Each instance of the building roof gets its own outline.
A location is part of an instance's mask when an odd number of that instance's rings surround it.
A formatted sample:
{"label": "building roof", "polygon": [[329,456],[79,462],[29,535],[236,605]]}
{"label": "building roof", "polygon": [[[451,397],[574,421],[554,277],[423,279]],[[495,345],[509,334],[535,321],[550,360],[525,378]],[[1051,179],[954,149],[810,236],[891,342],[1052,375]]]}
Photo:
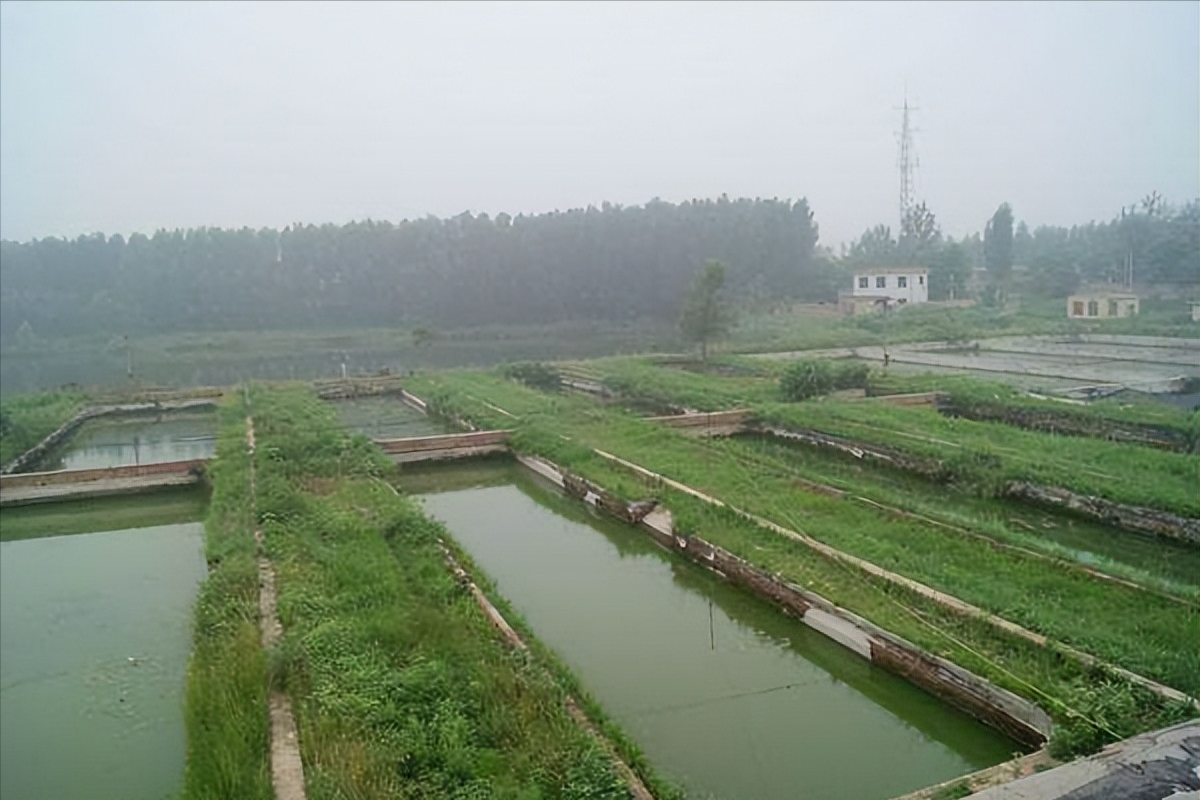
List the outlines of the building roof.
{"label": "building roof", "polygon": [[855,269],[853,274],[858,275],[903,274],[901,275],[916,274],[927,274],[928,269],[924,267],[910,266],[912,267],[870,267]]}
{"label": "building roof", "polygon": [[1070,295],[1069,299],[1073,300],[1077,298],[1106,299],[1139,299],[1138,295],[1132,291],[1116,289],[1094,289],[1088,290],[1080,291]]}

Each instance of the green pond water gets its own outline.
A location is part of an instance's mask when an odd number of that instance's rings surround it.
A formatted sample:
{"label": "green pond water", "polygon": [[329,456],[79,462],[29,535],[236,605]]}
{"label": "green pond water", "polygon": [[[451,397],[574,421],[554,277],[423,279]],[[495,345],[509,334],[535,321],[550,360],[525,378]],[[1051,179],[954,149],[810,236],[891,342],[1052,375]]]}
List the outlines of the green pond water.
{"label": "green pond water", "polygon": [[403,438],[450,433],[451,429],[444,424],[425,415],[394,397],[367,397],[332,401],[344,428],[374,438]]}
{"label": "green pond water", "polygon": [[[191,608],[205,571],[201,522],[194,521],[135,528],[0,542],[0,796],[7,800],[153,800],[176,796],[181,786],[185,754],[183,711],[186,665],[191,646]],[[8,513],[0,514],[0,527]],[[29,518],[21,526],[33,527]]]}
{"label": "green pond water", "polygon": [[457,480],[450,470],[401,474],[399,485],[422,495],[426,510],[441,520],[532,628],[568,665],[663,774],[685,786],[690,797],[835,800],[888,798],[1006,760],[1018,749],[1015,743],[707,572],[662,551],[638,531],[600,516],[507,466],[486,470],[477,466]]}
{"label": "green pond water", "polygon": [[37,468],[44,471],[67,469],[77,470],[211,458],[215,452],[217,418],[213,412],[182,412],[158,416],[128,416],[100,418],[86,422]]}

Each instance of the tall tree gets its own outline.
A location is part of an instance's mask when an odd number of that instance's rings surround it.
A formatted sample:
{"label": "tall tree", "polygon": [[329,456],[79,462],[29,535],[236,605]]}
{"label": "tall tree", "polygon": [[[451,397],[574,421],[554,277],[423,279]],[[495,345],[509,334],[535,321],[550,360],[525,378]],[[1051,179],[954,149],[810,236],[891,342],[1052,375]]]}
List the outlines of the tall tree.
{"label": "tall tree", "polygon": [[710,343],[727,332],[732,324],[732,315],[721,294],[725,281],[725,265],[718,261],[709,261],[695,279],[685,301],[680,320],[681,331],[686,341],[700,345],[702,362],[706,362]]}
{"label": "tall tree", "polygon": [[1002,203],[987,224],[985,229],[984,244],[985,266],[988,272],[990,281],[996,289],[998,303],[1002,304],[1007,298],[1013,263],[1013,214],[1011,208],[1007,203]]}
{"label": "tall tree", "polygon": [[908,210],[903,221],[898,247],[900,258],[911,265],[926,266],[938,248],[941,242],[941,232],[934,215],[927,207],[925,203],[920,204]]}

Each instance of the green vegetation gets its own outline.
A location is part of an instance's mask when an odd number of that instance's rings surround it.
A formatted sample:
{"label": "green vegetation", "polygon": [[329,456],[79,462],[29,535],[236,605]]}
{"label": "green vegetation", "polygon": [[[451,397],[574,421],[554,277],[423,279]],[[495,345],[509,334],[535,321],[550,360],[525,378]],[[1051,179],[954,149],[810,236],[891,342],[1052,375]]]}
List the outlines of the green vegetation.
{"label": "green vegetation", "polygon": [[[1195,490],[1195,477],[1200,460],[1193,456],[1113,442],[1019,430],[1005,424],[944,417],[932,408],[898,407],[879,403],[823,401],[794,404],[779,404],[781,392],[770,378],[754,376],[728,377],[660,367],[645,359],[602,359],[586,364],[590,374],[623,397],[668,406],[684,406],[703,411],[750,407],[762,421],[784,428],[805,428],[883,446],[925,462],[927,475],[968,488],[986,496],[997,495],[1008,481],[1024,481],[1063,488],[1124,503],[1165,510],[1188,516],[1200,516],[1200,495]],[[1146,474],[1155,474],[1156,481],[1143,481]]]}
{"label": "green vegetation", "polygon": [[557,368],[551,365],[540,362],[521,362],[502,366],[501,371],[505,376],[522,383],[532,388],[544,391],[555,392],[561,390],[561,378]]}
{"label": "green vegetation", "polygon": [[827,394],[833,391],[845,389],[861,389],[866,387],[871,368],[865,363],[858,361],[838,361],[822,359],[795,362],[786,369],[780,379],[780,387],[783,398],[789,401],[798,401]]}
{"label": "green vegetation", "polygon": [[726,266],[718,261],[709,261],[695,277],[684,302],[679,324],[685,341],[699,345],[701,362],[707,362],[710,345],[728,332],[733,323],[732,312],[723,295],[726,277]]}
{"label": "green vegetation", "polygon": [[238,395],[225,398],[219,410],[220,426],[215,459],[206,472],[214,490],[205,524],[208,575],[200,589],[194,612],[193,647],[187,678],[185,714],[187,749],[183,796],[184,800],[213,800],[236,797],[251,800],[270,800],[273,796],[269,775],[266,662],[260,643],[258,616],[258,574],[255,556],[253,509],[249,492],[250,462],[245,439],[245,410]]}
{"label": "green vegetation", "polygon": [[930,391],[942,391],[947,397],[949,410],[966,416],[981,415],[1021,427],[1108,439],[1110,428],[1126,426],[1137,432],[1175,444],[1179,449],[1194,450],[1200,437],[1200,414],[1151,400],[1123,400],[1103,399],[1084,404],[1033,396],[1008,384],[962,376],[929,374],[904,376],[875,370],[868,379],[867,392],[872,396]]}
{"label": "green vegetation", "polygon": [[729,350],[745,353],[766,353],[778,351],[840,348],[922,341],[962,342],[975,338],[1006,335],[1059,333],[1072,329],[1059,303],[1051,307],[1030,303],[1018,309],[1002,309],[980,306],[952,308],[920,304],[907,306],[887,314],[868,314],[846,317],[836,315],[831,306],[822,313],[800,310],[779,312],[743,319],[733,333],[728,346]]}
{"label": "green vegetation", "polygon": [[777,402],[781,397],[778,382],[768,373],[757,374],[741,369],[737,375],[715,379],[708,374],[659,366],[648,358],[615,357],[590,361],[576,367],[576,371],[584,373],[625,400],[636,403],[649,403],[662,409],[684,407],[705,411],[714,411],[761,403]]}
{"label": "green vegetation", "polygon": [[914,475],[833,452],[815,450],[763,436],[745,435],[736,440],[749,448],[783,462],[802,478],[845,491],[864,505],[878,503],[921,516],[927,520],[964,529],[964,535],[976,535],[1069,562],[1079,562],[1090,569],[1195,603],[1200,601],[1200,548],[1152,537],[1132,536],[1121,530],[1066,515],[1056,515],[1015,502],[957,492],[948,496],[946,487]]}
{"label": "green vegetation", "polygon": [[0,404],[0,464],[6,464],[31,448],[74,416],[83,408],[86,398],[81,392],[65,391],[6,396]]}
{"label": "green vegetation", "polygon": [[[290,693],[296,711],[310,797],[469,797],[618,798],[627,792],[604,751],[566,713],[563,702],[567,690],[578,690],[539,648],[533,658],[509,648],[445,566],[439,540],[450,541],[444,529],[378,479],[394,467],[365,437],[342,434],[332,410],[303,390],[254,390],[251,395],[257,440],[258,515],[277,574],[278,606],[285,634],[276,652],[269,654],[272,682]],[[461,551],[456,556],[484,588],[491,588]]]}
{"label": "green vegetation", "polygon": [[1054,486],[1127,504],[1158,509],[1186,516],[1200,516],[1200,494],[1196,490],[1196,475],[1200,460],[1194,456],[1086,438],[1066,437],[1017,429],[1004,424],[979,422],[945,417],[932,408],[900,407],[874,403],[811,402],[802,404],[763,406],[756,410],[763,421],[780,427],[813,429],[863,442],[874,443],[919,459],[928,459],[932,475],[952,483],[970,486],[984,494],[997,494],[1008,481],[1025,481],[1046,486]]}
{"label": "green vegetation", "polygon": [[1046,649],[1006,634],[981,621],[960,617],[909,591],[884,584],[847,565],[820,557],[807,547],[664,486],[646,486],[629,473],[591,453],[596,446],[736,504],[742,508],[948,592],[1030,628],[1191,693],[1196,693],[1200,659],[1183,631],[1195,631],[1200,620],[1196,608],[1093,579],[1068,568],[1026,555],[994,549],[972,538],[912,520],[895,520],[840,499],[795,491],[796,470],[739,442],[705,443],[578,398],[548,397],[479,372],[420,377],[409,388],[440,407],[471,418],[482,427],[495,426],[503,417],[487,403],[521,416],[514,442],[519,450],[543,455],[631,500],[652,494],[673,511],[679,529],[702,536],[761,567],[822,594],[833,601],[1044,706],[1060,722],[1054,749],[1061,754],[1089,751],[1105,741],[1193,715],[1189,707],[1172,704],[1102,670],[1086,670]]}

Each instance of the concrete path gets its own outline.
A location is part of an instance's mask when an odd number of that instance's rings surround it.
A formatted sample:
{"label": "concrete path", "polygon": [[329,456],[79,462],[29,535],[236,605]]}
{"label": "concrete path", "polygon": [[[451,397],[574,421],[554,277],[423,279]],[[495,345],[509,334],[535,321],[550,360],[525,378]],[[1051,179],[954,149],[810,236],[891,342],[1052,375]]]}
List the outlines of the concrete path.
{"label": "concrete path", "polygon": [[976,800],[1200,800],[1200,721],[1193,721],[1137,736],[1109,746],[1096,755],[971,795]]}

